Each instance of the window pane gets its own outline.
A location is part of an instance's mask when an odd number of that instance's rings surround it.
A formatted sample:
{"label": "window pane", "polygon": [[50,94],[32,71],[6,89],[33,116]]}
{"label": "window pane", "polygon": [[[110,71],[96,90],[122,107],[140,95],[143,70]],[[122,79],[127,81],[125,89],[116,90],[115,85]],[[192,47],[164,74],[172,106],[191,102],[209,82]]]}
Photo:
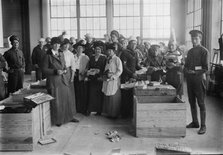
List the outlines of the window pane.
{"label": "window pane", "polygon": [[57,17],[57,6],[52,6],[51,9],[51,17]]}

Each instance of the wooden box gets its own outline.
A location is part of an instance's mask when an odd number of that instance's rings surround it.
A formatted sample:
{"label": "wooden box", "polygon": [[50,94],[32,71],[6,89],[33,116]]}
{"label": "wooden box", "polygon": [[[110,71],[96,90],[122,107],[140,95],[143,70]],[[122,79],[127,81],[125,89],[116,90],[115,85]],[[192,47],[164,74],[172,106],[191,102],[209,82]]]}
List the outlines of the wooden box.
{"label": "wooden box", "polygon": [[134,96],[134,113],[133,124],[135,131],[136,137],[152,137],[156,138],[161,137],[184,137],[186,134],[186,106],[184,102],[174,96]]}
{"label": "wooden box", "polygon": [[51,127],[50,108],[50,102],[46,102],[32,109],[33,110],[29,113],[0,113],[0,150],[9,151],[25,150],[28,151],[34,150],[37,144],[39,139],[44,138],[42,137],[46,135],[47,130]]}
{"label": "wooden box", "polygon": [[134,94],[137,96],[176,96],[176,90],[173,86],[169,85],[155,85],[153,86],[147,86],[145,89],[141,88],[137,88],[137,86],[134,90]]}

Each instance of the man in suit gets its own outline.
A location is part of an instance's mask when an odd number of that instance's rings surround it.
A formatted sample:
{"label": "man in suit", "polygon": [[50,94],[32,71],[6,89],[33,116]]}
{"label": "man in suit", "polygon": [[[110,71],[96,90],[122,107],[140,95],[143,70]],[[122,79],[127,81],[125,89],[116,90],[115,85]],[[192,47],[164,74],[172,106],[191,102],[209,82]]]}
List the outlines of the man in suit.
{"label": "man in suit", "polygon": [[8,92],[11,93],[12,93],[22,88],[23,88],[24,75],[25,69],[25,61],[23,53],[19,48],[19,39],[17,36],[13,35],[12,35],[9,40],[10,40],[12,46],[13,47],[4,53],[4,57],[6,60],[8,64],[9,69],[8,72]]}
{"label": "man in suit", "polygon": [[[185,64],[185,70],[187,81],[188,96],[191,109],[192,118],[192,122],[188,125],[187,124],[187,128],[200,128],[198,132],[198,134],[204,134],[206,131],[206,126],[205,122],[206,118],[206,110],[204,101],[205,95],[205,74],[208,70],[208,50],[204,47],[201,44],[202,36],[202,32],[198,30],[191,30],[190,33],[193,46],[193,48],[189,50]],[[196,99],[200,110],[200,118],[201,122],[200,127],[197,116],[197,112]]]}
{"label": "man in suit", "polygon": [[44,50],[45,39],[44,38],[40,38],[39,40],[39,44],[33,49],[32,58],[32,63],[35,68],[36,74],[36,78],[37,82],[39,80],[41,80],[45,78],[45,75],[42,74],[42,63],[44,56],[47,53]]}

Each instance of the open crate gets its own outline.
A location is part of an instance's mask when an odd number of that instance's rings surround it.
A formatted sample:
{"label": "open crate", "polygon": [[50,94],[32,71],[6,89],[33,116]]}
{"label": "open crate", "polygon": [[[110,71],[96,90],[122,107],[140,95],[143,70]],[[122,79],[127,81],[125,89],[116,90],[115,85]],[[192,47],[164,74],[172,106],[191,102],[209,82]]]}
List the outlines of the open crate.
{"label": "open crate", "polygon": [[133,125],[135,129],[135,133],[136,137],[156,137],[154,138],[161,137],[184,137],[186,134],[186,106],[184,102],[178,98],[174,96],[134,96],[134,112]]}

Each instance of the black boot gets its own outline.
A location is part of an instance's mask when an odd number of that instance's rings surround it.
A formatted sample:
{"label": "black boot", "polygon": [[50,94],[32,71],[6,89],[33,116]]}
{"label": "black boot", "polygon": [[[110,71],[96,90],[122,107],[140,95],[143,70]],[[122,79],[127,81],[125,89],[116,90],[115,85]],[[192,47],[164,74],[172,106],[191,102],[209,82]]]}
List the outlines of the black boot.
{"label": "black boot", "polygon": [[192,122],[185,127],[187,128],[199,128],[199,123],[197,122]]}
{"label": "black boot", "polygon": [[195,107],[191,107],[191,108],[192,122],[185,127],[187,128],[199,128],[199,124],[197,116],[197,110],[196,105]]}
{"label": "black boot", "polygon": [[205,134],[206,132],[206,122],[205,124],[206,120],[206,112],[205,111],[201,111],[200,113],[201,123],[201,127],[198,132],[198,134]]}

